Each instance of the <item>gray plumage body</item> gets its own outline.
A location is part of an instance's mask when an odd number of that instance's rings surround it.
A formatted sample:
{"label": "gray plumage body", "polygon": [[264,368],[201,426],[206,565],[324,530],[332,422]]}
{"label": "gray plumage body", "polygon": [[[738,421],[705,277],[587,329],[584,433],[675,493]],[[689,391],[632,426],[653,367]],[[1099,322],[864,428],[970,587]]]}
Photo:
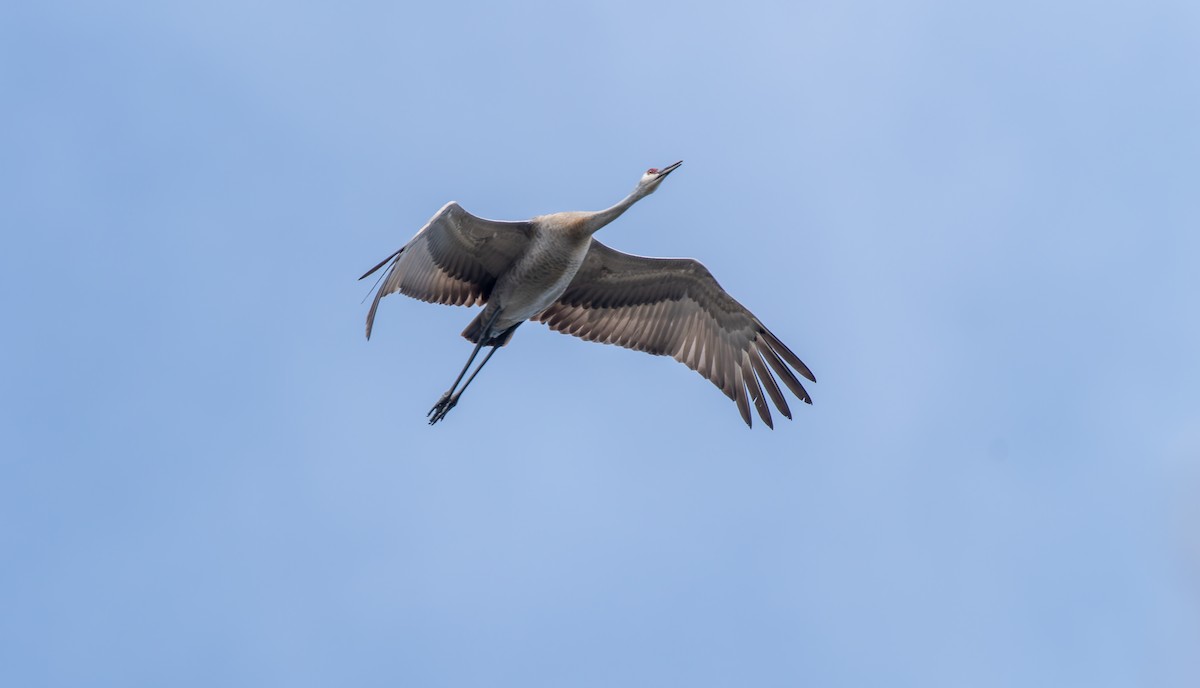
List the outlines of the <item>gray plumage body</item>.
{"label": "gray plumage body", "polygon": [[559,213],[533,218],[530,222],[530,240],[526,249],[496,282],[486,306],[477,318],[486,323],[495,310],[500,314],[487,337],[493,337],[542,313],[563,294],[583,263],[592,241],[591,234],[581,213]]}
{"label": "gray plumage body", "polygon": [[[807,366],[746,309],[723,290],[705,267],[695,260],[650,258],[621,253],[595,240],[592,235],[653,191],[681,162],[660,170],[649,169],[630,195],[603,211],[553,213],[519,223],[489,220],[471,215],[453,201],[442,208],[407,244],[365,274],[364,278],[390,263],[366,319],[369,339],[381,297],[398,292],[433,303],[485,306],[461,334],[477,346],[453,385],[430,411],[430,423],[441,421],[496,350],[507,344],[523,321],[538,320],[555,330],[588,340],[613,344],[658,355],[670,355],[710,380],[736,403],[744,421],[751,426],[750,404],[767,425],[774,427],[766,397],[789,419],[792,415],[775,376],[804,403],[812,400],[793,372],[815,382]],[[493,347],[459,390],[458,386],[482,346]]]}

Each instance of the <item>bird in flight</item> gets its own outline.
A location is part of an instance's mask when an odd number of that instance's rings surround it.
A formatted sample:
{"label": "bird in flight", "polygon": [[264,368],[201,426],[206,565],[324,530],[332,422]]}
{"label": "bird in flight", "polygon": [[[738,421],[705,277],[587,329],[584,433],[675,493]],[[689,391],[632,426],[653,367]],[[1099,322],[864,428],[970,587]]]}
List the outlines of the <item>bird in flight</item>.
{"label": "bird in flight", "polygon": [[[365,273],[360,280],[385,267],[366,320],[366,335],[369,340],[381,297],[397,292],[431,303],[484,307],[461,334],[476,345],[458,377],[427,414],[430,425],[441,421],[458,402],[462,394],[499,348],[508,344],[517,328],[527,320],[539,320],[554,330],[587,340],[612,344],[657,355],[669,355],[707,378],[735,403],[745,424],[752,426],[750,404],[769,428],[774,424],[763,392],[786,418],[792,415],[775,376],[798,398],[811,405],[811,398],[792,370],[811,381],[816,381],[808,367],[749,311],[726,292],[703,265],[694,259],[641,257],[617,251],[592,238],[594,234],[658,188],[665,178],[681,166],[682,160],[661,169],[649,168],[629,195],[608,209],[594,212],[559,212],[521,221],[496,221],[473,216],[454,201],[447,204],[404,246]],[[477,368],[460,385],[482,347],[491,347]]]}

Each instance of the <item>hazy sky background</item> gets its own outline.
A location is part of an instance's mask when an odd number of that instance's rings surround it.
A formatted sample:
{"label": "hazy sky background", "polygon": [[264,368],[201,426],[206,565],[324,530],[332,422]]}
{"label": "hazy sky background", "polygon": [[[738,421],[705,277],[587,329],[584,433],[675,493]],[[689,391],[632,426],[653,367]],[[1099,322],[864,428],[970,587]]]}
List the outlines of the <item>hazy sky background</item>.
{"label": "hazy sky background", "polygon": [[[0,374],[0,679],[7,686],[1200,686],[1200,79],[1200,6],[1192,0],[1119,2],[443,3],[64,3],[44,0],[0,9],[0,295],[5,321]],[[678,363],[523,326],[442,425],[427,428],[424,417],[471,350],[459,334],[473,313],[392,296],[383,302],[373,341],[364,340],[361,272],[401,245],[447,200],[494,219],[608,206],[630,190],[644,169],[680,160],[685,166],[600,236],[622,251],[697,257],[815,370],[814,407],[794,403],[795,421],[747,430],[722,393]]]}

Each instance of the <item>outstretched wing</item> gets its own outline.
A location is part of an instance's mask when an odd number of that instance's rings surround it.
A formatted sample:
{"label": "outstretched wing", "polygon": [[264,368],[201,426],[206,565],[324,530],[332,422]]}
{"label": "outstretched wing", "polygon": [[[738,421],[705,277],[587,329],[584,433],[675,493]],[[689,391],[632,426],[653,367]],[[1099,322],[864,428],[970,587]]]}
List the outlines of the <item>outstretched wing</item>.
{"label": "outstretched wing", "polygon": [[752,314],[725,291],[702,264],[695,260],[650,258],[621,253],[594,240],[577,275],[559,300],[536,318],[555,330],[596,342],[609,343],[657,355],[669,355],[706,377],[737,403],[744,422],[751,426],[749,406],[752,401],[764,423],[773,428],[770,410],[764,399],[763,389],[781,413],[791,419],[791,412],[772,372],[799,398],[810,405],[812,400],[792,370],[812,381],[816,380],[806,365]]}
{"label": "outstretched wing", "polygon": [[455,202],[450,202],[443,207],[407,244],[359,278],[363,279],[391,262],[390,267],[376,293],[366,321],[366,334],[369,339],[380,299],[389,294],[397,292],[428,302],[451,305],[478,305],[486,302],[497,279],[527,247],[531,231],[530,223],[487,220],[470,214]]}

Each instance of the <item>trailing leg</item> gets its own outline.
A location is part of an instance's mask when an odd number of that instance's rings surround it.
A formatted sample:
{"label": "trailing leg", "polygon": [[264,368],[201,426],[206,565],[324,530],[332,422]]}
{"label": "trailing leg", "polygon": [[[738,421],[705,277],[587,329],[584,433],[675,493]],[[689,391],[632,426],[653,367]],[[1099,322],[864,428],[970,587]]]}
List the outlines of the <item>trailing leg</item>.
{"label": "trailing leg", "polygon": [[[427,414],[427,417],[433,417],[430,423],[434,423],[448,411],[447,404],[454,405],[449,403],[454,396],[454,392],[460,383],[481,349],[489,338],[480,336],[470,356],[448,391],[444,393]],[[498,308],[488,320],[486,325],[483,329],[484,333],[488,332],[499,316],[500,312]]]}
{"label": "trailing leg", "polygon": [[431,416],[429,422],[431,425],[435,424],[446,416],[451,409],[455,407],[459,399],[476,376],[487,363],[498,349],[500,345],[493,345],[491,349],[480,364],[457,392],[453,393],[448,392],[438,403],[430,413]]}

